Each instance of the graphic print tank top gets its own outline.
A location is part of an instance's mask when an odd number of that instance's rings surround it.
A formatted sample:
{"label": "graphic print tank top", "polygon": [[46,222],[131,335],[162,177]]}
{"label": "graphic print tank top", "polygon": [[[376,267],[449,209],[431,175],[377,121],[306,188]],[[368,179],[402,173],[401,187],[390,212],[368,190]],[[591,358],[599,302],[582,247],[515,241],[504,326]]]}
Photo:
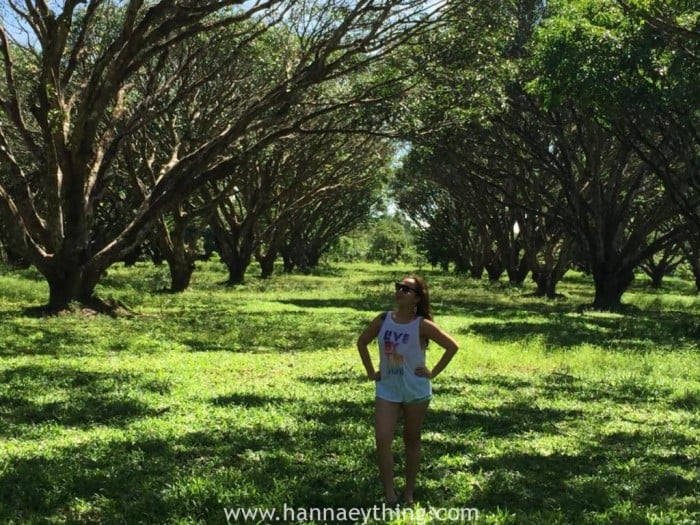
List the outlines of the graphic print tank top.
{"label": "graphic print tank top", "polygon": [[415,368],[426,364],[426,354],[420,340],[420,329],[421,317],[417,317],[409,323],[404,324],[395,322],[392,318],[392,312],[388,311],[378,336],[378,341],[380,353],[380,379],[377,383],[377,396],[395,402],[407,402],[426,397],[431,395],[431,384],[428,378],[416,376]]}

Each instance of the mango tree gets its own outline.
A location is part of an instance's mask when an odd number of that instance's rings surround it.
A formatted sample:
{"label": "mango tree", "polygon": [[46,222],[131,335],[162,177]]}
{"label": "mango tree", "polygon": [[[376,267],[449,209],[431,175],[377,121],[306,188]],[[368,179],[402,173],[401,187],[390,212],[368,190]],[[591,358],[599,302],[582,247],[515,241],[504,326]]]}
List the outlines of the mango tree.
{"label": "mango tree", "polygon": [[[444,3],[413,0],[364,0],[346,3],[269,0],[206,0],[187,2],[130,0],[116,3],[92,0],[49,3],[39,0],[7,3],[15,13],[13,22],[22,27],[8,30],[6,17],[0,27],[0,201],[20,230],[16,244],[22,243],[28,260],[40,271],[49,285],[49,308],[62,309],[72,301],[95,302],[94,290],[104,270],[147,237],[159,215],[210,181],[228,177],[241,160],[236,144],[252,130],[269,129],[272,135],[279,133],[278,123],[297,103],[304,91],[331,78],[341,78],[384,57],[390,50],[407,42],[413,34],[430,29],[445,8]],[[95,210],[102,191],[116,172],[116,162],[127,139],[173,107],[195,87],[213,81],[222,69],[214,68],[186,81],[166,71],[171,50],[188,43],[195,61],[209,45],[218,46],[231,27],[237,34],[229,59],[235,61],[242,50],[270,27],[295,17],[306,27],[298,60],[288,64],[286,77],[246,100],[232,120],[213,126],[203,141],[155,165],[156,178],[123,229],[98,243],[93,239]],[[140,97],[134,84],[145,77],[149,94]],[[206,109],[215,101],[210,99],[200,101]],[[172,80],[181,84],[173,90]]]}

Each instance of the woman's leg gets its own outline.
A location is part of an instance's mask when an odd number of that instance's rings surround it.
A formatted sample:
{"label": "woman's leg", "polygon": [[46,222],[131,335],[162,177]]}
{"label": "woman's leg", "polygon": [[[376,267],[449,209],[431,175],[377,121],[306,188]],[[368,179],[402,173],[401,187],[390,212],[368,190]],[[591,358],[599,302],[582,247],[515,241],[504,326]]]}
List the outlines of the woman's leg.
{"label": "woman's leg", "polygon": [[380,480],[383,486],[385,501],[392,504],[398,499],[394,487],[393,472],[393,464],[392,444],[397,421],[401,411],[401,404],[376,398],[375,415],[375,438],[378,457],[378,461]]}
{"label": "woman's leg", "polygon": [[426,412],[429,404],[429,400],[421,403],[403,405],[404,425],[403,437],[405,446],[406,456],[406,483],[403,496],[406,503],[413,503],[415,485],[421,457],[421,435],[422,427]]}

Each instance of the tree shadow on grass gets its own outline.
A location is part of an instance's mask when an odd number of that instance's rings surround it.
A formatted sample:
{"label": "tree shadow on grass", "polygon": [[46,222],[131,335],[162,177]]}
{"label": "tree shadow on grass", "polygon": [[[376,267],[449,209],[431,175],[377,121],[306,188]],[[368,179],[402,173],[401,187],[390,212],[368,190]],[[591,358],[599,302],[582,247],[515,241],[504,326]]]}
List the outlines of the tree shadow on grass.
{"label": "tree shadow on grass", "polygon": [[512,437],[527,433],[534,432],[548,434],[561,434],[556,425],[561,422],[574,420],[582,416],[583,412],[579,410],[569,410],[550,408],[541,408],[524,401],[506,402],[505,404],[487,411],[478,411],[470,410],[468,406],[463,410],[448,410],[431,408],[428,416],[427,428],[444,433],[454,433],[458,434],[466,429],[470,429],[470,433],[477,432],[483,436],[501,438],[508,436]]}
{"label": "tree shadow on grass", "polygon": [[698,291],[691,279],[686,279],[675,277],[668,277],[664,278],[661,288],[653,288],[651,279],[645,275],[633,281],[629,291],[637,291],[646,293],[652,295],[657,295],[661,296],[670,294],[683,295],[692,297],[697,296]]}
{"label": "tree shadow on grass", "polygon": [[394,307],[391,298],[382,297],[366,296],[350,299],[291,299],[278,301],[283,304],[288,304],[307,309],[325,309],[329,308],[338,309],[351,309],[362,312],[378,313]]}
{"label": "tree shadow on grass", "polygon": [[[292,415],[305,425],[311,422],[315,423],[312,434],[318,437],[320,442],[326,443],[331,439],[338,439],[344,436],[343,426],[347,425],[352,426],[358,423],[373,423],[373,414],[374,400],[369,398],[365,402],[319,400],[314,402],[292,398],[278,397],[244,393],[237,393],[213,398],[212,403],[217,406],[236,408],[256,408],[283,409],[285,414]],[[365,429],[369,435],[373,432],[372,426]]]}
{"label": "tree shadow on grass", "polygon": [[[474,388],[488,389],[488,395],[493,395],[499,391],[508,391],[518,403],[522,397],[518,392],[522,389],[534,389],[533,397],[543,397],[547,399],[557,399],[564,398],[583,403],[610,401],[617,404],[643,404],[667,400],[672,408],[692,411],[699,406],[700,393],[693,391],[688,391],[682,396],[670,400],[673,389],[651,381],[646,381],[644,377],[637,374],[610,380],[586,380],[564,373],[553,372],[539,377],[537,380],[529,380],[497,374],[480,377],[465,377],[440,384],[435,390],[440,395],[459,396]],[[529,402],[526,398],[522,403],[537,403],[536,398]]]}
{"label": "tree shadow on grass", "polygon": [[[227,523],[223,507],[255,507],[352,507],[373,504],[377,488],[374,477],[374,465],[369,451],[361,452],[356,440],[348,439],[348,426],[341,430],[341,420],[360,423],[365,419],[367,408],[353,403],[334,405],[320,404],[312,407],[300,407],[294,415],[307,421],[295,429],[273,428],[255,424],[243,429],[221,426],[206,432],[193,432],[178,438],[129,438],[125,440],[93,440],[78,447],[64,447],[43,456],[13,458],[7,461],[0,472],[0,521],[36,522],[45,520],[52,521],[118,523],[165,523],[180,522]],[[269,400],[231,396],[232,410],[244,405],[267,404]],[[214,403],[221,407],[227,401],[219,399]],[[364,433],[365,425],[356,425]]]}
{"label": "tree shadow on grass", "polygon": [[[245,431],[194,432],[178,439],[134,439],[127,441],[92,442],[81,447],[66,447],[47,456],[17,459],[8,463],[0,476],[0,520],[7,522],[14,518],[19,522],[56,521],[108,523],[170,523],[179,521],[213,523],[226,523],[224,506],[261,506],[270,483],[277,478],[287,478],[292,481],[310,466],[306,464],[287,462],[274,452],[282,449],[289,438],[282,432],[249,430]],[[239,493],[235,485],[242,482],[246,484]]]}
{"label": "tree shadow on grass", "polygon": [[531,337],[541,338],[548,347],[567,348],[585,343],[602,347],[612,347],[619,350],[642,351],[650,350],[676,343],[696,341],[698,326],[696,314],[682,312],[648,312],[638,312],[625,316],[603,317],[584,315],[561,315],[549,316],[545,322],[531,322],[514,320],[505,316],[498,316],[505,322],[485,323],[473,323],[464,331],[482,336],[491,341],[508,343],[521,342]]}
{"label": "tree shadow on grass", "polygon": [[540,385],[546,393],[547,397],[558,397],[565,396],[584,403],[609,400],[617,404],[642,404],[667,399],[674,390],[669,387],[664,387],[652,382],[647,381],[638,375],[632,375],[613,380],[614,382],[605,380],[593,381],[585,381],[571,375],[554,373],[544,377]]}
{"label": "tree shadow on grass", "polygon": [[[451,499],[460,505],[478,508],[484,514],[503,508],[525,522],[581,523],[594,512],[609,515],[630,504],[642,508],[640,517],[651,508],[673,508],[682,513],[699,513],[700,479],[697,475],[696,438],[667,426],[650,426],[640,431],[604,434],[604,425],[582,436],[577,444],[548,453],[534,453],[525,443],[535,435],[546,443],[548,436],[566,438],[567,429],[576,428],[586,415],[582,410],[541,407],[542,399],[570,399],[579,402],[611,401],[615,403],[638,403],[659,402],[669,391],[659,391],[657,386],[634,381],[615,383],[584,384],[580,379],[564,374],[553,374],[534,381],[499,376],[453,381],[440,386],[439,394],[451,408],[431,408],[426,419],[425,457],[440,458],[434,465],[425,465],[425,477],[429,478],[422,496],[432,503]],[[471,388],[486,389],[506,389],[512,393],[503,404],[476,411],[466,402],[454,409],[455,399]],[[637,522],[624,513],[620,522]]]}
{"label": "tree shadow on grass", "polygon": [[214,404],[235,407],[241,406],[270,410],[278,409],[297,420],[296,430],[285,436],[280,436],[279,444],[282,452],[282,464],[277,464],[273,461],[260,465],[251,478],[264,480],[268,486],[271,480],[280,488],[276,503],[305,508],[336,508],[367,507],[375,505],[381,496],[376,479],[373,434],[373,402],[370,398],[363,402],[318,400],[313,402],[296,399],[274,398],[245,394],[234,394],[215,399]]}
{"label": "tree shadow on grass", "polygon": [[[221,333],[213,332],[202,333],[203,337],[196,339],[186,339],[182,342],[190,347],[192,351],[230,350],[237,352],[268,353],[315,351],[323,349],[336,350],[347,346],[347,342],[356,338],[361,324],[359,320],[355,325],[350,317],[329,317],[325,320],[315,311],[294,311],[271,314],[267,312],[244,312],[236,314],[235,326],[228,327],[224,342],[221,338]],[[210,334],[213,339],[206,339]]]}
{"label": "tree shadow on grass", "polygon": [[552,301],[540,300],[514,301],[517,297],[487,295],[489,296],[476,296],[469,299],[453,299],[444,301],[440,307],[440,315],[466,316],[472,318],[501,319],[505,321],[516,319],[527,319],[534,316],[543,317],[559,314],[565,314],[579,311],[582,305],[565,300]]}
{"label": "tree shadow on grass", "polygon": [[0,317],[1,328],[0,336],[3,340],[0,346],[0,355],[66,355],[68,348],[81,348],[85,346],[85,335],[75,331],[67,330],[65,326],[32,323],[24,324],[16,321],[16,315],[10,315],[6,317]]}
{"label": "tree shadow on grass", "polygon": [[[219,424],[206,431],[195,431],[176,437],[138,437],[131,434],[127,439],[91,440],[78,447],[65,447],[40,456],[9,459],[0,473],[0,521],[36,522],[51,521],[118,523],[169,523],[176,522],[227,523],[223,507],[368,508],[380,501],[372,435],[372,402],[318,400],[310,402],[290,397],[232,393],[211,400],[216,409],[253,410],[243,425]],[[661,507],[671,499],[693,498],[699,484],[681,473],[693,468],[693,459],[680,452],[693,444],[686,436],[672,432],[603,435],[576,452],[539,454],[506,446],[508,440],[531,432],[556,433],[556,424],[580,416],[575,410],[542,409],[521,403],[510,403],[490,412],[476,411],[467,405],[461,410],[430,410],[426,426],[424,469],[420,477],[423,502],[443,507],[476,507],[483,513],[503,508],[525,519],[547,509],[558,512],[565,523],[580,523],[590,511],[607,512],[624,502]],[[481,479],[469,489],[453,484],[445,469],[432,466],[436,458],[459,456],[469,452],[473,459],[465,475]],[[284,425],[274,425],[264,416],[275,412],[286,417]],[[493,442],[502,444],[480,459],[480,451]],[[676,454],[655,453],[660,443],[663,450],[678,450]],[[401,473],[401,460],[395,472]]]}
{"label": "tree shadow on grass", "polygon": [[[567,523],[579,523],[592,513],[608,514],[626,503],[635,506],[648,506],[668,509],[672,505],[683,511],[698,512],[697,492],[700,486],[697,476],[692,480],[683,474],[691,470],[694,461],[684,456],[666,456],[652,452],[660,446],[660,439],[666,439],[677,446],[685,446],[694,444],[680,434],[670,432],[662,438],[652,433],[619,434],[599,437],[599,441],[576,453],[562,453],[544,454],[511,452],[495,457],[486,457],[475,462],[473,469],[487,473],[479,491],[473,491],[470,503],[481,509],[505,508],[521,517],[553,512],[562,515]],[[687,498],[696,503],[684,503]]]}
{"label": "tree shadow on grass", "polygon": [[[78,427],[82,428],[98,425],[123,426],[136,419],[155,416],[161,413],[166,409],[152,407],[139,400],[136,395],[125,393],[126,387],[140,393],[144,391],[164,395],[171,389],[167,383],[146,378],[139,375],[119,373],[87,372],[72,368],[51,369],[38,366],[21,366],[0,372],[0,417],[6,424],[0,427],[0,434],[13,433],[12,425],[39,425],[50,423],[67,427]],[[45,393],[64,398],[56,401],[43,402],[42,398]]]}
{"label": "tree shadow on grass", "polygon": [[700,390],[686,390],[679,396],[672,400],[670,404],[673,409],[678,410],[684,410],[692,412],[694,411],[700,417]]}
{"label": "tree shadow on grass", "polygon": [[479,376],[462,376],[458,378],[453,378],[448,381],[439,383],[433,387],[441,393],[446,393],[459,395],[464,393],[464,391],[474,387],[493,387],[507,389],[514,392],[524,388],[534,386],[534,382],[528,379],[500,374],[490,374]]}
{"label": "tree shadow on grass", "polygon": [[[49,521],[123,523],[128,522],[127,515],[139,521],[161,522],[159,519],[148,520],[148,516],[155,519],[164,507],[164,503],[158,491],[172,475],[176,459],[170,442],[156,439],[135,441],[131,443],[107,441],[87,443],[79,447],[66,447],[47,455],[17,458],[6,462],[0,478],[0,517],[2,521],[32,522]],[[83,509],[91,501],[93,506],[87,515],[81,515],[81,500]]]}
{"label": "tree shadow on grass", "polygon": [[235,393],[230,395],[220,396],[211,400],[212,404],[216,406],[232,408],[255,408],[284,405],[293,401],[287,398],[265,395],[246,393]]}

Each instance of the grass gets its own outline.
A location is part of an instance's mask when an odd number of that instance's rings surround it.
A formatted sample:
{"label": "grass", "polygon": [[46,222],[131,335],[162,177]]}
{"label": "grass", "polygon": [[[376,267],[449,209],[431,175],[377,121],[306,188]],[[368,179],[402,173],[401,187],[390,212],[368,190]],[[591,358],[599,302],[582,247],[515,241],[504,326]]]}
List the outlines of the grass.
{"label": "grass", "polygon": [[[25,316],[22,309],[45,302],[48,289],[32,270],[0,274],[0,523],[227,523],[225,508],[370,508],[381,500],[374,461],[372,384],[365,381],[353,341],[373,315],[392,306],[391,283],[410,268],[342,264],[311,275],[276,276],[264,282],[252,276],[244,287],[226,288],[223,267],[208,262],[197,270],[190,290],[180,295],[159,294],[165,270],[147,265],[111,269],[98,293],[123,301],[142,315],[131,319],[71,314],[42,319]],[[525,296],[526,290],[426,271],[439,324],[458,338],[462,349],[434,385],[435,395],[424,430],[424,463],[419,479],[419,509],[477,508],[480,523],[688,524],[700,521],[700,372],[698,354],[700,299],[688,282],[670,279],[666,293],[651,290],[641,278],[624,297],[630,306],[624,314],[593,313],[583,307],[591,301],[591,283],[582,275],[569,275],[560,288],[566,299],[548,302]],[[418,523],[417,513],[394,519],[392,523]],[[430,346],[430,361],[438,361],[440,349]],[[403,465],[397,438],[397,478]]]}

